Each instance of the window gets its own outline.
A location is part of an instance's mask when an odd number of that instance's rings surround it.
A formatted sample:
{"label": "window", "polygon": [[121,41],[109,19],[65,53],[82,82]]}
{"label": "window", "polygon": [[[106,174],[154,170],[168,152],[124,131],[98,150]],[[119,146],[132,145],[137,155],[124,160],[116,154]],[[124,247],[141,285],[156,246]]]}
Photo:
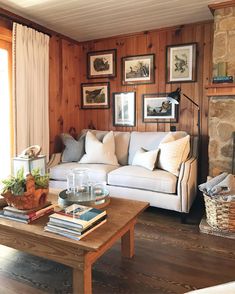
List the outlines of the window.
{"label": "window", "polygon": [[0,135],[1,140],[0,147],[0,162],[1,166],[0,171],[0,179],[7,177],[11,172],[11,162],[13,142],[12,137],[12,123],[11,112],[12,114],[11,107],[12,109],[11,100],[11,43],[4,41],[0,40],[0,124],[1,128]]}

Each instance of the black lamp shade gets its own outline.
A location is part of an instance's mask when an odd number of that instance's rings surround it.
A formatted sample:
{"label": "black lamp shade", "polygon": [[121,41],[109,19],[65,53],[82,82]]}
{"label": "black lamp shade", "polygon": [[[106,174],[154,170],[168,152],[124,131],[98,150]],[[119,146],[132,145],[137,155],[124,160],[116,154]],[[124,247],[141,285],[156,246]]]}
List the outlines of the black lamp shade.
{"label": "black lamp shade", "polygon": [[[168,100],[173,100],[171,99],[176,100],[171,102],[175,102],[177,105],[180,101],[181,91],[181,90],[182,89],[178,88],[176,90],[170,93],[169,93],[167,98],[171,98]],[[178,103],[176,103],[177,101]]]}

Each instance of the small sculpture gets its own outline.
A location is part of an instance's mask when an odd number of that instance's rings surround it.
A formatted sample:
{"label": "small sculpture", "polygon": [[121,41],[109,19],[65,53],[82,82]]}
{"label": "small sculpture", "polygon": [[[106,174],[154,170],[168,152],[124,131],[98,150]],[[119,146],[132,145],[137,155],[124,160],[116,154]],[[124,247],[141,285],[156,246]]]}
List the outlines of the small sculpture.
{"label": "small sculpture", "polygon": [[21,158],[25,158],[29,159],[31,158],[35,158],[39,155],[41,151],[41,147],[38,145],[34,145],[30,146],[24,150],[22,152],[19,156]]}

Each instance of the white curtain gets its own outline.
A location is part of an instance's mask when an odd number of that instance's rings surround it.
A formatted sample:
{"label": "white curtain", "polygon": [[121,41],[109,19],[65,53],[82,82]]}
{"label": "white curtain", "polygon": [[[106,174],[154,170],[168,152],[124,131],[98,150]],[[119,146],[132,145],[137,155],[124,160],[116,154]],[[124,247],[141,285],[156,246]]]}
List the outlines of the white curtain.
{"label": "white curtain", "polygon": [[22,25],[14,23],[13,28],[13,63],[14,71],[13,78],[15,110],[15,152],[18,156],[26,147],[33,145],[39,145],[43,148],[41,154],[49,156],[49,36]]}

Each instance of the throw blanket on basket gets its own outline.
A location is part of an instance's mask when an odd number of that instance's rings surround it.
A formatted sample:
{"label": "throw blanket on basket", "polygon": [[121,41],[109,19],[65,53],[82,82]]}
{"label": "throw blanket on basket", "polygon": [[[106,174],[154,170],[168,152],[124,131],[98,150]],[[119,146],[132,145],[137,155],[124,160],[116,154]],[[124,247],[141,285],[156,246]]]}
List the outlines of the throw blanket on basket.
{"label": "throw blanket on basket", "polygon": [[207,195],[212,197],[213,196],[221,196],[225,195],[227,196],[232,195],[230,196],[235,195],[235,176],[231,174],[225,172],[221,174],[214,178],[213,178],[207,182],[202,184],[198,186],[200,191],[201,191]]}

